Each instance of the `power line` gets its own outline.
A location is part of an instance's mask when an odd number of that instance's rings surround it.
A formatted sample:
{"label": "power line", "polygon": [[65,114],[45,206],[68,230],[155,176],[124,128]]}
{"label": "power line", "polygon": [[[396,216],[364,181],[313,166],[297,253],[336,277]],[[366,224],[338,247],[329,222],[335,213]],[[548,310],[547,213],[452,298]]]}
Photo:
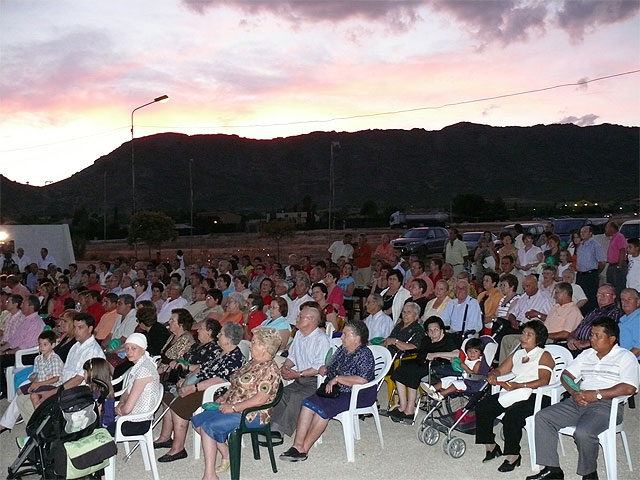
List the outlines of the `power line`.
{"label": "power line", "polygon": [[[589,79],[581,80],[576,82],[559,84],[551,86],[499,95],[459,101],[433,106],[427,106],[381,112],[332,117],[325,119],[317,119],[261,124],[238,124],[228,125],[224,124],[207,126],[174,126],[152,125],[138,125],[137,128],[191,129],[247,128],[284,126],[325,123],[362,118],[367,118],[401,114],[429,110],[437,110],[450,107],[526,95],[534,93],[575,86],[582,86],[592,83],[618,77],[640,73],[639,69]],[[131,126],[127,125],[104,132],[42,144],[6,150],[0,150],[0,154],[23,150],[38,148],[76,141],[97,136],[109,134]]]}

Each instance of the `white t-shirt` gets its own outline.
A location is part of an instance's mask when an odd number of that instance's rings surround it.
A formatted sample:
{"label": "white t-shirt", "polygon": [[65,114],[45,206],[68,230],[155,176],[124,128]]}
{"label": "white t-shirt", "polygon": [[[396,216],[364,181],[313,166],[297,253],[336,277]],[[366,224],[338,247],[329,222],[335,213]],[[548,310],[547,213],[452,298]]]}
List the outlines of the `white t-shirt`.
{"label": "white t-shirt", "polygon": [[332,243],[328,250],[331,254],[331,258],[334,263],[342,256],[346,257],[348,259],[352,259],[354,248],[349,244],[345,244],[341,239]]}
{"label": "white t-shirt", "polygon": [[626,286],[628,288],[633,288],[640,292],[640,254],[637,258],[630,255],[627,255],[628,267]]}

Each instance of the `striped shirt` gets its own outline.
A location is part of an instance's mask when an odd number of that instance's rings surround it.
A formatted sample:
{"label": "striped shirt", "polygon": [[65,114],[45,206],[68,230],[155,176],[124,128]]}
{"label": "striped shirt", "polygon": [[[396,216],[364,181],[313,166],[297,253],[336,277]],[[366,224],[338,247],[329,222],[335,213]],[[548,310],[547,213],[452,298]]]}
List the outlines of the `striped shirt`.
{"label": "striped shirt", "polygon": [[40,382],[50,379],[54,377],[59,377],[57,381],[52,385],[57,386],[62,385],[62,373],[64,364],[58,355],[53,351],[51,351],[48,358],[44,359],[43,355],[41,354],[36,357],[34,361],[34,372],[35,376],[32,380]]}
{"label": "striped shirt", "polygon": [[614,303],[606,306],[596,308],[587,314],[573,332],[571,336],[572,337],[578,340],[589,340],[590,338],[591,327],[594,320],[600,317],[605,316],[610,318],[617,322],[622,314],[622,312]]}

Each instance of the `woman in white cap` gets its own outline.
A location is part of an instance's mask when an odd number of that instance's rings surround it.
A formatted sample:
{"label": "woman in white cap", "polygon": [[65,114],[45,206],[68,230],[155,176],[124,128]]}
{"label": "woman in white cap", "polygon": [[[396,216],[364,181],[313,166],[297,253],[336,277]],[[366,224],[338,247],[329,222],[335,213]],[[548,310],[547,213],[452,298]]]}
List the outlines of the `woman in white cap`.
{"label": "woman in white cap", "polygon": [[123,422],[122,431],[124,435],[143,435],[149,428],[154,416],[153,406],[157,404],[160,393],[159,378],[156,366],[147,352],[147,339],[142,333],[133,333],[125,341],[125,353],[127,357],[134,365],[129,372],[125,380],[125,389],[115,410],[116,415],[120,416],[129,414],[148,413],[148,417],[132,422]]}

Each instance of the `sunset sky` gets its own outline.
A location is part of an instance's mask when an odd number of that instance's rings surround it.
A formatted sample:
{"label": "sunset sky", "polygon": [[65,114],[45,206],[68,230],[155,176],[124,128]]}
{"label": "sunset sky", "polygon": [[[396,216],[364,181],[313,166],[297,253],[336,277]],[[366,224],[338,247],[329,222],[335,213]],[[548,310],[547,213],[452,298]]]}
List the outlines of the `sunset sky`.
{"label": "sunset sky", "polygon": [[[588,83],[593,79],[640,69],[640,1],[514,0],[317,1],[107,0],[0,0],[0,172],[11,180],[38,185],[67,178],[129,140],[131,110],[165,93],[170,102],[151,105],[135,112],[135,138],[161,132],[196,134],[224,133],[264,139],[319,131],[354,131],[368,129],[439,129],[462,120],[498,126],[572,122],[582,126],[609,123],[638,126],[640,107],[640,72]],[[468,103],[464,102],[571,83],[581,84],[528,94]]]}

